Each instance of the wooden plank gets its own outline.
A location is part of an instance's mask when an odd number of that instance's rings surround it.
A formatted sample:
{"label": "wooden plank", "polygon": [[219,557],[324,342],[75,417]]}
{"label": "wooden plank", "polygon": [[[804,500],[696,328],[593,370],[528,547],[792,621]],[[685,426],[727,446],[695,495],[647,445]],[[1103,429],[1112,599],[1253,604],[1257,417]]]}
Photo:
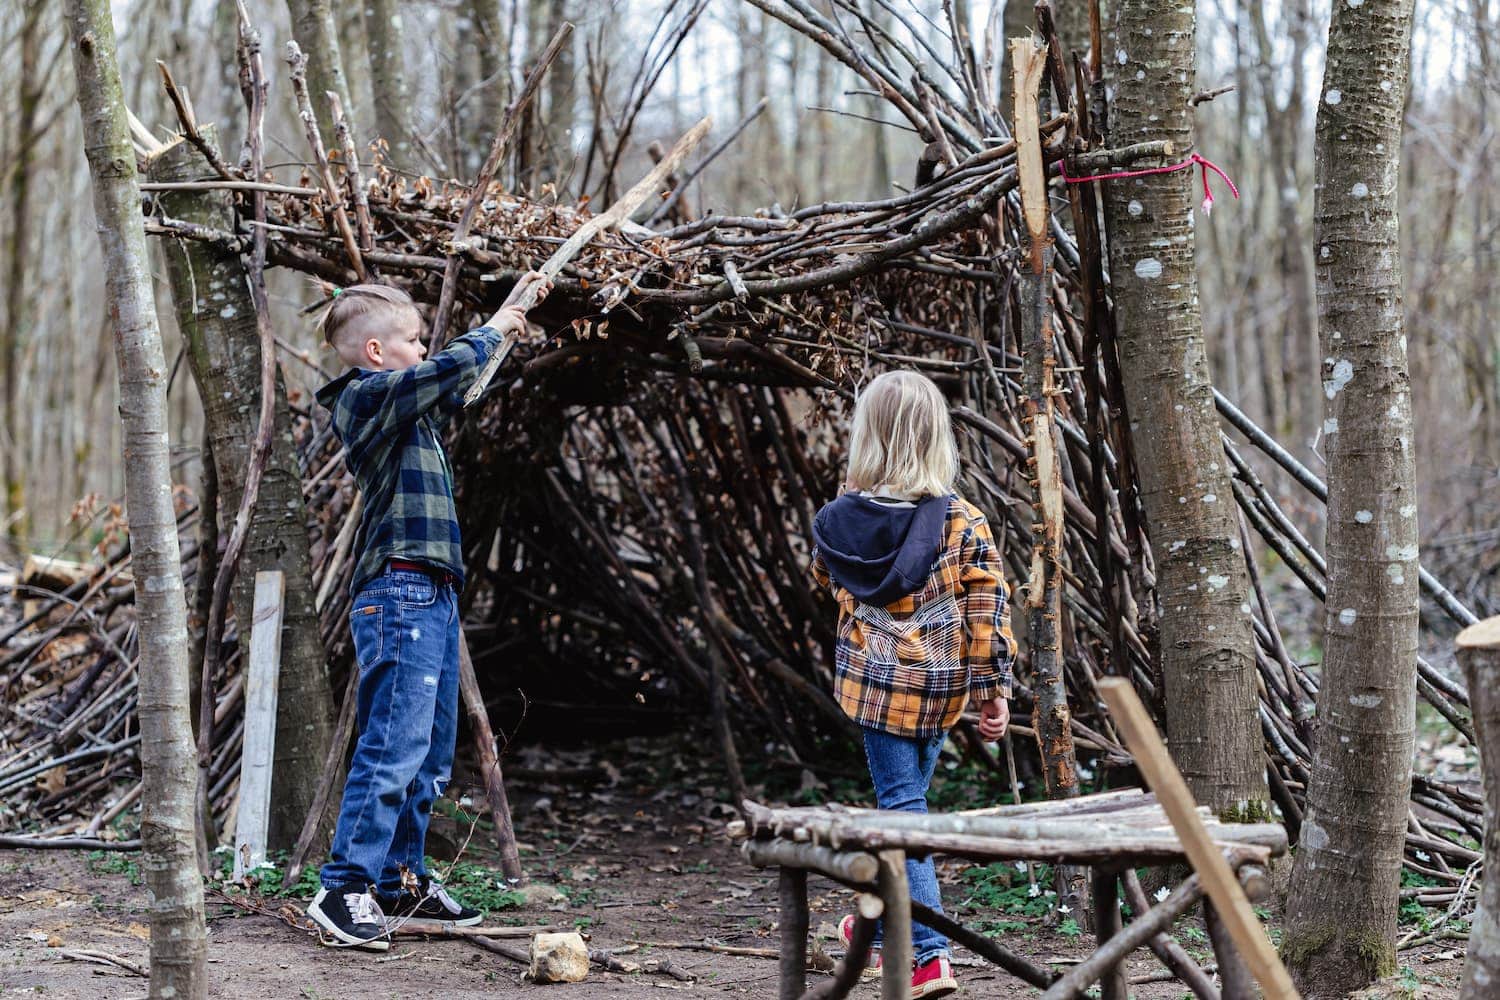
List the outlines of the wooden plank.
{"label": "wooden plank", "polygon": [[[640,181],[605,211],[582,224],[539,269],[550,280],[556,278],[564,266],[575,256],[600,232],[625,220],[650,197],[659,193],[667,178],[708,133],[712,123],[706,116],[684,134],[662,160]],[[508,334],[493,353],[478,377],[464,395],[464,406],[470,406],[481,397],[518,338]],[[525,312],[535,305],[534,288],[528,290],[516,304]]]}
{"label": "wooden plank", "polygon": [[249,654],[245,685],[245,716],[238,806],[235,827],[234,876],[237,881],[266,861],[266,854],[274,752],[284,595],[284,578],[282,572],[273,570],[256,573]]}
{"label": "wooden plank", "polygon": [[1173,824],[1185,850],[1221,920],[1269,1000],[1293,1000],[1300,996],[1254,913],[1236,877],[1205,829],[1195,802],[1129,681],[1113,677],[1101,679],[1097,685],[1136,763]]}

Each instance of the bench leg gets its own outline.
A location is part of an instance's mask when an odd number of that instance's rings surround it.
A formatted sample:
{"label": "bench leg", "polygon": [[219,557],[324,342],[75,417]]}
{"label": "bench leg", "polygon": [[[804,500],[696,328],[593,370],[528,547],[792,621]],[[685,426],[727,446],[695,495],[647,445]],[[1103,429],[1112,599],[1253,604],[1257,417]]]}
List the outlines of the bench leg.
{"label": "bench leg", "polygon": [[1237,951],[1230,934],[1211,903],[1205,897],[1204,912],[1206,928],[1212,944],[1219,971],[1222,1000],[1254,1000],[1256,993],[1253,977]]}
{"label": "bench leg", "polygon": [[879,852],[878,882],[879,894],[884,904],[881,1000],[910,1000],[912,963],[912,927],[910,891],[906,868],[905,851],[894,849]]}
{"label": "bench leg", "polygon": [[806,871],[782,866],[779,870],[780,935],[779,1000],[797,1000],[806,989],[807,937],[809,921]]}
{"label": "bench leg", "polygon": [[[1092,869],[1092,890],[1096,938],[1100,947],[1121,930],[1122,925],[1119,907],[1119,891],[1118,872],[1113,867],[1097,866]],[[1101,1000],[1127,1000],[1127,985],[1123,959],[1104,974],[1101,983]]]}

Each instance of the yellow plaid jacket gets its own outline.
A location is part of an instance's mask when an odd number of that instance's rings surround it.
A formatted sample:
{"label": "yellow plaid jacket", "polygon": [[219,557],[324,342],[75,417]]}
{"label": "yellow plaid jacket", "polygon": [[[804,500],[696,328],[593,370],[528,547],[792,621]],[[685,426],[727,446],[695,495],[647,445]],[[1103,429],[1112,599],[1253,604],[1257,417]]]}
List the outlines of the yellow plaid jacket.
{"label": "yellow plaid jacket", "polygon": [[950,500],[945,526],[946,544],[922,589],[881,609],[863,604],[832,579],[821,555],[815,549],[811,571],[818,585],[828,588],[838,602],[835,697],[847,715],[860,726],[915,739],[948,731],[957,723],[967,703],[1010,695],[1016,644],[1009,624],[1008,591],[987,519],[975,506],[956,496]]}

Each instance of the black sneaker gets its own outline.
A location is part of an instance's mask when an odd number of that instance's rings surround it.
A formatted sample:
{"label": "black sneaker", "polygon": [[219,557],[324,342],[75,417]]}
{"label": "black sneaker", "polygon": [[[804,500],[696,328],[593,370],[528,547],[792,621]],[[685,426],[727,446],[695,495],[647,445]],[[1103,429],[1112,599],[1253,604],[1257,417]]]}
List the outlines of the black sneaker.
{"label": "black sneaker", "polygon": [[378,951],[388,951],[390,943],[386,934],[384,916],[369,887],[358,883],[352,883],[331,889],[321,887],[306,912],[320,928],[320,941],[334,947],[352,947]]}
{"label": "black sneaker", "polygon": [[409,920],[425,920],[440,921],[459,926],[471,926],[479,924],[485,918],[482,911],[463,905],[449,895],[441,883],[427,876],[419,876],[417,889],[403,891],[394,897],[380,896],[379,901],[389,923]]}

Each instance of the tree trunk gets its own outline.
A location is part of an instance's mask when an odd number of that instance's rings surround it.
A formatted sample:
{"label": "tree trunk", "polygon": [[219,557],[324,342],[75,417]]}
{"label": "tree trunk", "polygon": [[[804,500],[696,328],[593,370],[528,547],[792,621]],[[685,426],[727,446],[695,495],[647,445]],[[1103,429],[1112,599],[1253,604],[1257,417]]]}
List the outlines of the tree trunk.
{"label": "tree trunk", "polygon": [[[275,750],[269,847],[292,848],[310,807],[333,733],[333,701],[315,604],[301,483],[284,391],[278,382],[275,434],[232,594],[241,651],[248,654],[255,573],[279,569],[285,577],[285,604]],[[227,535],[243,494],[250,449],[259,418],[260,349],[254,308],[240,256],[201,241],[169,240],[163,242],[169,279],[193,374],[200,390],[217,478],[223,534]],[[233,226],[230,198],[224,192],[164,193],[162,203],[171,217],[226,231]],[[200,153],[187,141],[176,142],[150,162],[152,180],[177,181],[206,175],[209,168]],[[203,126],[206,139],[214,141],[212,126]]]}
{"label": "tree trunk", "polygon": [[[572,132],[574,121],[573,107],[575,66],[573,42],[571,36],[564,44],[547,73],[546,86],[547,96],[545,116],[543,120],[544,150],[540,163],[542,182],[552,181],[571,176],[575,153]],[[539,50],[555,35],[569,15],[567,0],[549,0],[545,32],[535,41]]]}
{"label": "tree trunk", "polygon": [[1329,32],[1328,59],[1316,128],[1316,238],[1329,494],[1324,659],[1307,805],[1293,872],[1283,949],[1296,982],[1306,998],[1342,996],[1394,971],[1399,878],[1407,819],[1413,737],[1418,615],[1418,533],[1410,397],[1404,329],[1397,194],[1413,0],[1368,0],[1361,6],[1335,5]]}
{"label": "tree trunk", "polygon": [[1301,211],[1301,188],[1298,177],[1299,124],[1303,118],[1301,62],[1305,53],[1309,13],[1304,0],[1284,5],[1283,13],[1291,26],[1292,50],[1288,65],[1292,79],[1286,108],[1278,106],[1276,98],[1276,57],[1263,3],[1247,4],[1258,51],[1257,71],[1277,215],[1279,269],[1285,310],[1283,355],[1289,361],[1279,369],[1290,411],[1287,422],[1300,458],[1309,459],[1323,411],[1319,381],[1314,375],[1321,365],[1317,332],[1317,306],[1315,296],[1315,271]]}
{"label": "tree trunk", "polygon": [[354,104],[345,77],[338,32],[329,0],[287,0],[291,16],[293,37],[306,55],[308,63],[308,82],[319,129],[326,143],[333,143],[334,129],[326,92],[337,93],[347,116],[354,120]]}
{"label": "tree trunk", "polygon": [[1045,48],[1036,48],[1029,38],[1008,40],[1016,99],[1014,114],[1022,221],[1022,262],[1017,280],[1023,362],[1023,424],[1029,449],[1027,476],[1033,493],[1032,553],[1025,607],[1035,702],[1033,723],[1050,798],[1065,798],[1079,795],[1062,651],[1061,568],[1063,520],[1062,449],[1054,411],[1057,393],[1051,296],[1053,247],[1049,234],[1048,200],[1039,125],[1038,92],[1047,60]]}
{"label": "tree trunk", "polygon": [[[3,375],[3,414],[8,444],[0,437],[0,451],[5,452],[0,472],[6,492],[0,499],[0,514],[16,514],[26,507],[24,450],[18,436],[22,425],[19,418],[21,339],[31,325],[30,281],[28,273],[33,170],[37,141],[37,112],[43,94],[39,70],[42,42],[41,17],[44,6],[39,0],[26,0],[19,37],[20,57],[14,162],[10,164],[9,205],[11,227],[7,250],[9,261],[5,295],[5,325],[0,330],[0,371]],[[29,517],[18,517],[8,531],[25,545]]]}
{"label": "tree trunk", "polygon": [[[1008,41],[1016,103],[1013,112],[1021,209],[1021,264],[1017,281],[1023,368],[1023,425],[1029,450],[1026,469],[1033,496],[1031,563],[1024,605],[1035,701],[1032,720],[1048,795],[1054,799],[1077,797],[1079,790],[1062,644],[1062,539],[1064,522],[1061,437],[1055,420],[1056,380],[1051,296],[1053,247],[1050,236],[1047,186],[1039,124],[1039,92],[1047,62],[1046,48],[1025,37]],[[1080,867],[1059,865],[1055,872],[1059,904],[1085,914],[1086,873]]]}
{"label": "tree trunk", "polygon": [[471,0],[469,7],[475,34],[472,42],[476,50],[479,81],[482,88],[479,96],[479,132],[486,142],[491,142],[503,119],[507,103],[508,83],[506,72],[509,66],[510,41],[499,0]]}
{"label": "tree trunk", "polygon": [[[1161,653],[1166,721],[1172,755],[1197,800],[1229,819],[1264,818],[1268,799],[1258,707],[1253,626],[1247,599],[1248,581],[1213,399],[1199,308],[1194,235],[1195,175],[1181,171],[1112,183],[1107,200],[1111,275],[1119,328],[1118,349],[1161,605]],[[1110,111],[1115,146],[1169,138],[1183,156],[1193,148],[1194,128],[1189,100],[1195,89],[1195,20],[1193,4],[1167,8],[1149,0],[1126,0],[1118,5],[1115,57],[1107,61],[1117,72],[1115,96]]]}
{"label": "tree trunk", "polygon": [[1066,63],[1070,68],[1072,64],[1071,53],[1076,52],[1087,63],[1091,44],[1090,21],[1089,16],[1090,0],[1052,0],[1051,5],[1054,16],[1054,22]]}
{"label": "tree trunk", "polygon": [[198,1000],[206,995],[206,940],[202,887],[194,847],[196,771],[189,713],[186,612],[170,471],[165,392],[168,372],[155,313],[135,163],[127,122],[109,4],[103,0],[71,0],[65,9],[72,41],[77,93],[103,260],[106,298],[113,326],[124,440],[126,489],[139,635],[138,704],[142,774],[142,864],[151,898],[150,997]]}
{"label": "tree trunk", "polygon": [[[1500,872],[1500,617],[1490,618],[1461,632],[1456,641],[1458,657],[1470,695],[1484,787],[1485,807],[1484,868],[1487,873]],[[1472,919],[1460,1000],[1488,1000],[1500,986],[1500,876],[1483,879],[1478,909]]]}
{"label": "tree trunk", "polygon": [[365,30],[370,69],[370,79],[376,134],[387,142],[389,161],[398,166],[409,166],[411,153],[410,104],[403,54],[404,31],[400,12],[396,0],[367,0],[364,8]]}

